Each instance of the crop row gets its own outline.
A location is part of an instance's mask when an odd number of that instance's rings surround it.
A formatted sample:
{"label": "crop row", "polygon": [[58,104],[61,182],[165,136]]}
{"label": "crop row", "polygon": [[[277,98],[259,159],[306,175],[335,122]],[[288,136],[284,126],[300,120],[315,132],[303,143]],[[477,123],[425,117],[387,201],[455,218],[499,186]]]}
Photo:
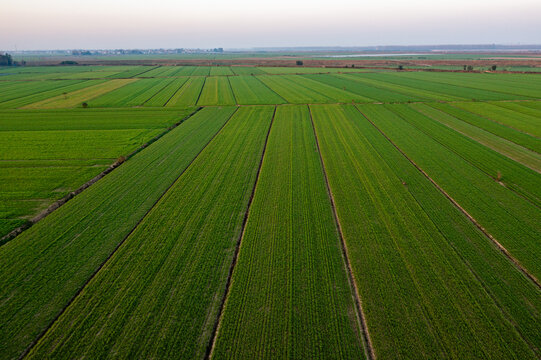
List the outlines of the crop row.
{"label": "crop row", "polygon": [[233,112],[232,108],[208,108],[201,111],[170,132],[44,219],[8,243],[0,247],[0,316],[3,320],[0,325],[0,352],[3,358],[13,358],[19,356],[53,321],[93,274],[130,232],[226,122]]}
{"label": "crop row", "polygon": [[28,105],[24,107],[29,109],[36,108],[48,109],[49,108],[67,108],[79,106],[84,102],[93,99],[122,87],[135,81],[132,79],[116,79],[98,83],[78,90],[69,92]]}

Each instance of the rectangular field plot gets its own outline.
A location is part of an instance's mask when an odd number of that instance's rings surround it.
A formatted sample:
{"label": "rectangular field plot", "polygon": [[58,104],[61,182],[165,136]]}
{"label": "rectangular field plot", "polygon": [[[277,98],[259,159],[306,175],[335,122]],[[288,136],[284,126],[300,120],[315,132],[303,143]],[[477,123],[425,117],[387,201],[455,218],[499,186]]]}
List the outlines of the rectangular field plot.
{"label": "rectangular field plot", "polygon": [[[539,334],[534,330],[540,323],[539,311],[541,304],[536,286],[521,274],[462,213],[458,210],[368,121],[352,106],[313,106],[311,108],[324,162],[360,296],[376,358],[506,357],[535,358],[537,350],[531,344],[539,343]],[[359,106],[364,113],[365,109],[376,105]]]}
{"label": "rectangular field plot", "polygon": [[206,77],[190,77],[176,93],[166,102],[165,107],[178,107],[195,106],[198,100],[205,82]]}
{"label": "rectangular field plot", "polygon": [[170,82],[166,82],[166,86],[161,90],[144,103],[144,106],[153,107],[161,107],[166,105],[172,98],[183,86],[189,78],[187,77],[182,77],[180,78],[176,78]]}
{"label": "rectangular field plot", "polygon": [[[440,77],[439,73],[433,73],[431,77],[425,77],[421,79],[417,79],[412,76],[405,77],[402,73],[387,73],[385,74],[377,74],[378,79],[391,83],[401,85],[410,86],[418,89],[422,89],[455,97],[470,100],[501,100],[518,99],[523,98],[522,96],[483,89],[476,88],[475,85],[478,81],[482,81],[482,77],[476,78],[472,85],[465,83],[459,85],[455,85],[445,81],[437,81]],[[373,77],[374,74],[367,74],[367,77]]]}
{"label": "rectangular field plot", "polygon": [[499,93],[499,98],[503,99],[532,98],[539,98],[541,95],[541,87],[538,83],[536,76],[526,76],[515,74],[491,74],[443,73],[409,72],[400,74],[401,77],[422,80],[426,80],[443,84],[460,86],[462,87],[478,89]]}
{"label": "rectangular field plot", "polygon": [[428,90],[416,88],[416,87],[390,83],[379,77],[379,73],[375,74],[340,74],[339,77],[352,80],[378,88],[418,98],[424,101],[452,101],[459,100],[459,98]]}
{"label": "rectangular field plot", "polygon": [[86,87],[82,89],[66,93],[55,97],[30,104],[24,107],[28,109],[44,109],[67,108],[80,107],[83,102],[87,102],[102,95],[122,87],[136,80],[131,79],[118,79],[114,80],[110,80]]}
{"label": "rectangular field plot", "polygon": [[334,101],[328,96],[326,96],[321,93],[297,83],[295,77],[287,76],[265,75],[261,75],[256,77],[281,97],[290,103],[296,104],[309,103],[328,103]]}
{"label": "rectangular field plot", "polygon": [[212,358],[310,358],[325,357],[360,358],[364,356],[352,294],[349,284],[339,238],[308,111],[307,106],[279,106],[276,112],[254,198],[249,211],[249,217],[242,237],[238,259],[233,275],[232,286],[227,299]]}
{"label": "rectangular field plot", "polygon": [[[189,111],[171,111],[161,112],[139,111],[93,111],[89,109],[76,111],[0,111],[0,141],[6,146],[0,154],[0,219],[7,221],[25,221],[33,217],[50,205],[54,201],[79,187],[102,171],[119,157],[127,155],[138,147],[163,131],[167,127],[185,117]],[[14,228],[5,226],[0,238]]]}
{"label": "rectangular field plot", "polygon": [[40,358],[45,355],[63,357],[75,353],[93,358],[106,356],[113,351],[121,357],[152,358],[168,358],[173,357],[191,359],[204,357],[219,310],[234,252],[258,170],[273,111],[272,107],[241,108],[237,112],[166,193],[86,287],[83,294],[75,300],[51,330],[47,332],[30,354],[29,358]]}
{"label": "rectangular field plot", "polygon": [[55,318],[154,205],[228,120],[235,109],[229,108],[207,108],[199,112],[127,161],[122,165],[50,215],[11,241],[0,247],[0,258],[2,262],[0,269],[0,317],[5,320],[0,324],[0,334],[5,341],[0,343],[0,352],[7,358],[17,357],[46,329],[50,326]]}
{"label": "rectangular field plot", "polygon": [[60,88],[81,82],[81,81],[72,81],[29,81],[25,82],[19,81],[4,81],[0,82],[0,106],[4,103],[10,100],[21,98],[26,96]]}
{"label": "rectangular field plot", "polygon": [[154,78],[152,79],[147,79],[131,80],[133,82],[121,88],[96,98],[87,104],[91,107],[121,107],[142,106],[154,96],[166,87],[170,83],[176,79],[166,79]]}
{"label": "rectangular field plot", "polygon": [[231,84],[229,82],[228,77],[207,77],[204,84],[201,94],[197,103],[199,105],[207,106],[210,105],[235,105],[236,103],[235,97],[231,88]]}
{"label": "rectangular field plot", "polygon": [[362,96],[365,100],[365,102],[403,102],[420,100],[417,98],[413,97],[391,91],[370,86],[345,78],[338,77],[341,75],[334,75],[318,74],[316,75],[305,75],[303,76],[319,82]]}
{"label": "rectangular field plot", "polygon": [[240,75],[241,76],[236,76],[228,77],[236,99],[239,104],[247,105],[256,104],[282,104],[287,102],[258,79],[257,77]]}
{"label": "rectangular field plot", "polygon": [[[0,109],[13,109],[62,95],[63,96],[71,92],[86,88],[104,82],[101,80],[88,80],[84,81],[80,80],[57,80],[59,81],[27,82],[18,82],[11,87],[6,92],[6,101],[0,102]],[[29,83],[32,85],[25,85]]]}

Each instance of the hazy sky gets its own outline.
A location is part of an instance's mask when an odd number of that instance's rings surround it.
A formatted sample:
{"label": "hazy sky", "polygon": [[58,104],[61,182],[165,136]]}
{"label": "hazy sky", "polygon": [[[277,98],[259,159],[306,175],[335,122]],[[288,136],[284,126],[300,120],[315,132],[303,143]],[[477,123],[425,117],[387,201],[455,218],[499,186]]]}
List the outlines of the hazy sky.
{"label": "hazy sky", "polygon": [[435,0],[382,0],[367,2],[356,0],[325,1],[315,0],[275,0],[271,1],[227,0],[176,1],[172,0],[32,0],[20,1],[0,0],[0,49],[7,50],[20,49],[123,48],[139,48],[216,47],[233,48],[279,46],[330,46],[432,44],[523,43],[541,43],[541,0],[482,0],[478,1],[462,0],[441,1]]}

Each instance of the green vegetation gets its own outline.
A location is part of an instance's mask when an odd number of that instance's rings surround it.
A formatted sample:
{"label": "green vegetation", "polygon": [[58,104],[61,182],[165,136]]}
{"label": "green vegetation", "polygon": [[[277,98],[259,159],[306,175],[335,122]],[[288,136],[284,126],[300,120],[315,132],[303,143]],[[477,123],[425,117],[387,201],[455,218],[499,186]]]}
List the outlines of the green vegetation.
{"label": "green vegetation", "polygon": [[127,85],[96,98],[93,100],[88,102],[90,107],[121,107],[125,106],[129,107],[134,106],[141,106],[159,92],[172,81],[175,79],[139,79]]}
{"label": "green vegetation", "polygon": [[172,95],[165,105],[167,107],[179,107],[194,106],[197,102],[202,90],[205,81],[205,77],[191,77],[184,84],[177,92]]}
{"label": "green vegetation", "polygon": [[455,104],[443,104],[433,103],[429,105],[456,117],[457,118],[474,126],[482,129],[495,135],[540,154],[541,154],[541,140],[529,135],[504,125],[455,106]]}
{"label": "green vegetation", "polygon": [[228,77],[235,96],[239,104],[247,105],[256,104],[281,104],[286,103],[286,101],[260,81],[257,77],[240,75],[241,76],[236,76]]}
{"label": "green vegetation", "polygon": [[144,106],[148,106],[159,107],[165,106],[170,100],[182,87],[188,79],[187,77],[182,77],[174,80],[168,83],[162,90],[157,93],[144,103]]}
{"label": "green vegetation", "polygon": [[[312,106],[312,111],[323,158],[363,306],[377,358],[415,358],[419,356],[429,358],[454,357],[459,358],[472,357],[536,358],[530,343],[539,343],[539,335],[534,331],[540,320],[538,311],[531,312],[530,304],[537,310],[541,305],[538,289],[520,274],[456,208],[354,108],[350,106]],[[518,289],[521,295],[513,293],[514,283],[499,282],[509,275],[519,282]],[[506,316],[511,312],[518,317],[513,321],[520,323],[518,331]],[[495,269],[506,269],[502,274]],[[493,265],[489,259],[498,259]],[[494,276],[503,276],[495,282]]]}
{"label": "green vegetation", "polygon": [[53,356],[57,358],[70,358],[74,353],[92,358],[100,358],[115,352],[138,358],[200,358],[204,355],[218,311],[236,244],[258,169],[273,109],[269,108],[241,108],[154,207],[41,340],[30,354],[30,358]]}
{"label": "green vegetation", "polygon": [[[291,67],[244,67],[244,54],[204,54],[205,66],[30,66],[0,67],[0,269],[0,359],[29,358],[145,358],[160,359],[286,358],[539,359],[541,355],[541,85],[537,74],[420,71],[390,70],[293,66],[296,61],[315,64],[313,54],[289,59]],[[159,55],[163,59],[198,59],[197,54]],[[1,237],[20,226],[26,229],[16,236]],[[240,59],[233,66],[221,65],[224,59]],[[455,58],[480,58],[480,54],[459,54]],[[259,53],[263,64],[275,53]],[[89,181],[108,168],[106,176]]]}
{"label": "green vegetation", "polygon": [[480,104],[476,103],[456,103],[452,105],[476,114],[497,123],[535,137],[539,140],[541,137],[541,133],[540,118],[534,115],[530,115],[494,105],[485,103]]}
{"label": "green vegetation", "polygon": [[[450,107],[446,108],[446,112],[432,108],[426,104],[416,104],[412,106],[418,111],[468,137],[491,149],[504,155],[540,173],[541,173],[541,155],[534,152],[514,143],[464,121],[462,121],[456,117],[448,114]],[[442,103],[441,109],[445,109]]]}
{"label": "green vegetation", "polygon": [[100,95],[105,94],[122,87],[134,81],[130,79],[116,79],[94,85],[88,87],[51,98],[38,102],[30,104],[24,107],[30,109],[64,108],[77,107],[82,103],[100,96]]}
{"label": "green vegetation", "polygon": [[4,340],[0,345],[0,352],[4,358],[17,357],[47,328],[51,325],[55,318],[130,233],[164,193],[183,172],[198,154],[226,122],[235,109],[229,108],[209,108],[201,111],[170,132],[85,191],[11,241],[0,247],[0,319],[0,335]]}
{"label": "green vegetation", "polygon": [[509,189],[501,185],[478,168],[466,161],[454,152],[415,127],[382,105],[369,105],[363,107],[363,113],[437,183],[471,215],[538,279],[541,278],[541,264],[538,260],[541,256],[541,248],[538,243],[541,232],[541,213],[536,205]]}
{"label": "green vegetation", "polygon": [[16,227],[33,217],[57,200],[74,190],[104,170],[122,156],[125,156],[164,131],[168,127],[188,115],[191,109],[175,111],[111,110],[88,110],[0,111],[0,136],[6,149],[0,153],[0,220],[5,224],[0,232],[0,238]]}
{"label": "green vegetation", "polygon": [[360,358],[364,356],[355,315],[355,308],[341,252],[340,242],[327,191],[307,106],[283,106],[276,112],[254,198],[242,239],[232,284],[217,337],[213,358],[247,359],[280,358]]}
{"label": "green vegetation", "polygon": [[231,88],[231,85],[227,77],[220,77],[215,76],[211,77],[207,77],[204,84],[202,91],[197,104],[202,106],[215,105],[235,105],[236,103],[235,97]]}

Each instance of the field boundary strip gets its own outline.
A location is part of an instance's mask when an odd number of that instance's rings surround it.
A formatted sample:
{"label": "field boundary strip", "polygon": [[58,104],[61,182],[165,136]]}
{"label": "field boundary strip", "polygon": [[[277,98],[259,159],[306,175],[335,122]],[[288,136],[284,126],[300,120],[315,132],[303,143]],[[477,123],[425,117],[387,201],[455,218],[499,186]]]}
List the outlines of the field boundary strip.
{"label": "field boundary strip", "polygon": [[241,243],[245,233],[246,227],[254,197],[256,189],[258,184],[270,134],[275,118],[277,106],[274,106],[274,109],[268,131],[267,132],[255,180],[244,216],[240,234],[238,239],[236,245],[231,265],[229,271],[223,297],[220,306],[219,310],[205,355],[204,359],[210,359],[214,350],[216,343],[217,334],[220,326],[228,296],[230,291],[233,274],[239,255]]}
{"label": "field boundary strip", "polygon": [[[188,164],[185,168],[172,182],[137,222],[134,226],[115,247],[111,253],[107,257],[96,269],[72,297],[62,308],[50,323],[31,343],[21,354],[17,359],[24,359],[28,354],[47,333],[67,309],[82,292],[85,288],[107,263],[141,223],[148,215],[151,211],[160,201],[193,163],[222,130],[236,112],[236,109],[224,123],[220,128],[201,149],[193,159]],[[193,115],[190,115],[178,124],[180,124]],[[203,108],[201,107],[192,113],[194,114]]]}
{"label": "field boundary strip", "polygon": [[314,133],[317,151],[321,164],[327,191],[331,204],[332,211],[337,230],[340,240],[343,259],[352,292],[352,296],[356,305],[356,311],[364,347],[365,354],[368,360],[375,360],[376,358],[375,352],[372,343],[365,314],[362,305],[362,303],[356,283],[349,258],[349,254],[345,242],[340,222],[336,210],[335,201],[330,186],[324,162],[321,153],[319,141],[313,120],[311,108],[307,105],[309,113],[312,129]]}
{"label": "field boundary strip", "polygon": [[541,290],[541,282],[532,274],[494,237],[471,215],[435,181],[400,148],[380,129],[359,109],[356,110],[380,133],[425,177],[459,210],[498,248],[503,255],[514,264],[516,268],[524,274],[528,278]]}
{"label": "field boundary strip", "polygon": [[29,228],[49,215],[79,194],[117,168],[125,162],[150,145],[155,142],[201,110],[203,107],[198,107],[197,109],[177,122],[167,128],[162,132],[146,142],[124,157],[118,159],[106,169],[85,183],[75,190],[70,192],[66,195],[53,203],[46,209],[35,216],[28,222],[13,230],[9,233],[0,238],[0,246],[1,246],[12,240]]}

